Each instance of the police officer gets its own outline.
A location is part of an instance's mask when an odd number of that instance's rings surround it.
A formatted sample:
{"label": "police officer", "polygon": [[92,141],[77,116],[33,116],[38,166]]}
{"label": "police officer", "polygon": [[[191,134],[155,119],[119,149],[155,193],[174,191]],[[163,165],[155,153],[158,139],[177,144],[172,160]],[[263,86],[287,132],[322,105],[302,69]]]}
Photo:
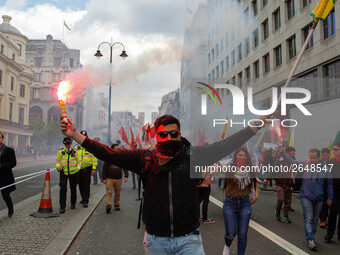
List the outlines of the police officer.
{"label": "police officer", "polygon": [[59,150],[56,161],[56,167],[60,174],[60,184],[59,182],[60,190],[60,212],[61,214],[65,213],[66,202],[67,184],[67,180],[69,180],[71,193],[71,209],[75,209],[75,207],[77,196],[76,188],[78,181],[78,175],[79,171],[77,167],[77,157],[75,149],[71,148],[72,142],[71,138],[66,137],[63,139],[63,143],[65,146],[65,148]]}
{"label": "police officer", "polygon": [[[82,203],[84,208],[88,207],[88,205],[90,194],[90,189],[91,175],[94,175],[96,172],[97,162],[97,158],[80,145],[77,145],[76,148],[77,154],[78,168],[80,169],[79,176],[79,188],[82,199],[80,203]],[[87,137],[87,131],[83,130],[79,133]]]}

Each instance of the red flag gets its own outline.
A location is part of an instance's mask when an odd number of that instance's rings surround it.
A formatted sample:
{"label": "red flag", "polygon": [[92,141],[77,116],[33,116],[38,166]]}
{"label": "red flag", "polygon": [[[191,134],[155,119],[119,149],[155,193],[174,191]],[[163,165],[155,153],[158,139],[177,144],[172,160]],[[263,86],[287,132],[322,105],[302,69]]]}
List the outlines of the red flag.
{"label": "red flag", "polygon": [[120,127],[122,128],[117,132],[122,136],[122,140],[126,143],[129,144],[128,139],[125,132],[124,127]]}
{"label": "red flag", "polygon": [[203,128],[203,133],[200,132],[200,129],[198,129],[198,146],[202,146],[205,142],[205,131]]}
{"label": "red flag", "polygon": [[152,138],[154,138],[156,134],[155,127],[153,126],[149,131],[151,139]]}
{"label": "red flag", "polygon": [[135,140],[138,145],[141,145],[141,141],[139,136],[140,136],[138,132],[136,139]]}
{"label": "red flag", "polygon": [[134,143],[136,141],[134,139],[134,135],[132,130],[130,126],[131,137],[131,141],[130,143],[131,147]]}

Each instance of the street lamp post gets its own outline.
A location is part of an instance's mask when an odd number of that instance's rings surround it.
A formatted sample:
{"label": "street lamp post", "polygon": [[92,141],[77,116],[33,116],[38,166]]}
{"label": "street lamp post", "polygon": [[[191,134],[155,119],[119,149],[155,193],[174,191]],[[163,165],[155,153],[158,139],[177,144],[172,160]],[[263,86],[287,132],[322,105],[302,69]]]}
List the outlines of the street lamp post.
{"label": "street lamp post", "polygon": [[108,119],[108,142],[112,141],[111,140],[111,94],[112,76],[112,56],[113,46],[117,45],[118,44],[122,46],[123,48],[122,52],[119,56],[123,58],[121,59],[124,59],[129,56],[126,53],[124,44],[123,44],[120,42],[111,43],[107,42],[103,42],[99,44],[97,52],[94,54],[98,59],[103,56],[100,51],[100,47],[102,44],[106,44],[109,45],[110,49],[110,72],[109,91],[109,100]]}

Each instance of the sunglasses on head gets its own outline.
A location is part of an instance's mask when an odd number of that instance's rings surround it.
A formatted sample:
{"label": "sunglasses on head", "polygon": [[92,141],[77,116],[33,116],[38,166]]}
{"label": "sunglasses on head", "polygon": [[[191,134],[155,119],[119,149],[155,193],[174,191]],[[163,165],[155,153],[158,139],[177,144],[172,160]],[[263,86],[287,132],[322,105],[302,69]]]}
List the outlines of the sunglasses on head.
{"label": "sunglasses on head", "polygon": [[173,138],[177,138],[179,134],[179,132],[174,130],[172,131],[163,131],[158,133],[157,135],[160,136],[162,139],[166,138],[170,133],[170,137]]}

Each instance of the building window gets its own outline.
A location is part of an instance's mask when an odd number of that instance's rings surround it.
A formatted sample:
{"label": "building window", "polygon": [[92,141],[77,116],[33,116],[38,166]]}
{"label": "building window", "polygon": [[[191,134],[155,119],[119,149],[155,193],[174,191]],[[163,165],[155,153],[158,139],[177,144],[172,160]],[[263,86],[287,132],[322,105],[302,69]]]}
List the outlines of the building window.
{"label": "building window", "polygon": [[[312,24],[309,25],[303,29],[303,32],[304,42],[306,41],[310,31],[312,27]],[[308,49],[314,46],[314,44],[313,33],[306,47],[306,49]]]}
{"label": "building window", "polygon": [[216,66],[216,79],[220,78],[219,77],[219,66]]}
{"label": "building window", "polygon": [[208,63],[210,66],[211,61],[210,60],[210,51],[208,54]]}
{"label": "building window", "polygon": [[208,76],[209,83],[211,83],[211,73],[209,73]]}
{"label": "building window", "polygon": [[244,11],[244,22],[247,26],[249,23],[249,8],[247,7]]}
{"label": "building window", "polygon": [[247,85],[250,81],[250,66],[248,66],[245,70],[246,80]]}
{"label": "building window", "polygon": [[263,32],[263,39],[266,40],[264,39],[268,38],[269,34],[269,23],[267,18],[262,24]]}
{"label": "building window", "polygon": [[223,52],[224,48],[224,40],[225,39],[221,38],[220,43],[220,48],[221,54]]}
{"label": "building window", "polygon": [[255,78],[259,78],[259,60],[257,60],[257,61],[253,63],[254,75]]}
{"label": "building window", "polygon": [[231,84],[234,85],[236,85],[236,77],[234,75],[231,80]]}
{"label": "building window", "polygon": [[14,77],[11,77],[11,91],[14,91]]}
{"label": "building window", "polygon": [[0,51],[1,54],[5,53],[4,52],[4,45],[1,44]]}
{"label": "building window", "polygon": [[281,65],[282,63],[282,48],[280,44],[279,46],[278,46],[274,49],[275,57],[275,66],[277,67]]}
{"label": "building window", "polygon": [[37,52],[38,50],[38,54],[42,54],[43,52],[43,48],[39,47],[38,46]]}
{"label": "building window", "polygon": [[225,60],[225,64],[226,66],[225,71],[228,72],[230,68],[229,61],[229,56],[227,56]]}
{"label": "building window", "polygon": [[261,1],[263,2],[263,7],[267,5],[268,1],[269,0],[265,0]]}
{"label": "building window", "polygon": [[238,72],[238,84],[241,89],[243,85],[243,76],[241,71],[239,74]]}
{"label": "building window", "polygon": [[40,99],[40,88],[33,88],[33,99]]}
{"label": "building window", "polygon": [[36,82],[40,82],[41,80],[41,73],[34,73],[34,81]]}
{"label": "building window", "polygon": [[74,59],[70,59],[70,67],[74,67]]}
{"label": "building window", "polygon": [[21,84],[20,85],[20,97],[25,97],[25,85]]}
{"label": "building window", "polygon": [[15,60],[15,54],[13,52],[12,56],[12,60]]}
{"label": "building window", "polygon": [[242,44],[241,42],[238,46],[238,60],[239,62],[242,58]]}
{"label": "building window", "polygon": [[213,68],[212,73],[212,80],[214,83],[215,79],[215,70]]}
{"label": "building window", "polygon": [[9,121],[12,122],[13,107],[13,103],[10,103],[9,108]]}
{"label": "building window", "polygon": [[19,50],[21,53],[22,51],[22,45],[18,43],[17,46],[18,44]]}
{"label": "building window", "polygon": [[259,13],[258,12],[257,0],[253,0],[252,3],[252,8],[254,16],[255,16]]}
{"label": "building window", "polygon": [[224,72],[224,61],[223,59],[220,63],[221,76],[223,76]]}
{"label": "building window", "polygon": [[288,16],[288,20],[292,18],[293,16],[294,18],[295,12],[294,0],[288,0],[286,1],[287,5],[287,10]]}
{"label": "building window", "polygon": [[232,66],[236,65],[235,64],[235,50],[233,50],[231,54],[232,61],[231,59],[232,63]]}
{"label": "building window", "polygon": [[2,70],[0,70],[0,87],[2,84]]}
{"label": "building window", "polygon": [[296,56],[296,41],[295,34],[294,36],[290,38],[287,40],[288,44],[288,53],[289,59],[291,59]]}
{"label": "building window", "polygon": [[254,48],[256,48],[257,47],[259,43],[258,38],[258,28],[256,28],[253,32],[253,40]]}
{"label": "building window", "polygon": [[61,65],[61,58],[54,58],[54,67],[60,67]]}
{"label": "building window", "polygon": [[267,54],[264,56],[263,55],[264,67],[264,72],[266,73],[270,71],[270,64],[269,53]]}
{"label": "building window", "polygon": [[323,23],[324,25],[324,39],[326,39],[335,34],[336,33],[335,20],[335,13],[334,8],[329,14],[326,19],[325,19]]}
{"label": "building window", "polygon": [[19,124],[22,125],[24,124],[24,108],[20,107],[19,110]]}
{"label": "building window", "polygon": [[57,48],[56,51],[57,54],[61,54],[62,49],[61,48]]}
{"label": "building window", "polygon": [[250,50],[250,39],[248,36],[245,40],[245,56],[249,54]]}
{"label": "building window", "polygon": [[53,76],[53,81],[59,81],[60,79],[60,73],[54,73]]}
{"label": "building window", "polygon": [[336,96],[340,96],[340,61],[338,61],[325,66],[324,67],[325,72],[326,84],[324,90],[324,94],[326,98],[330,98]]}
{"label": "building window", "polygon": [[35,57],[34,60],[34,66],[37,67],[41,67],[42,65],[42,57]]}
{"label": "building window", "polygon": [[217,43],[215,49],[216,47],[216,58],[218,58],[219,54],[219,46]]}
{"label": "building window", "polygon": [[274,29],[275,31],[281,27],[281,21],[280,12],[280,8],[279,8],[273,13],[274,23]]}
{"label": "building window", "polygon": [[299,84],[299,87],[303,87],[310,91],[311,93],[311,102],[316,101],[320,99],[319,86],[319,82],[317,69],[316,69],[298,78],[297,80]]}
{"label": "building window", "polygon": [[303,7],[304,7],[311,3],[312,0],[303,0]]}

